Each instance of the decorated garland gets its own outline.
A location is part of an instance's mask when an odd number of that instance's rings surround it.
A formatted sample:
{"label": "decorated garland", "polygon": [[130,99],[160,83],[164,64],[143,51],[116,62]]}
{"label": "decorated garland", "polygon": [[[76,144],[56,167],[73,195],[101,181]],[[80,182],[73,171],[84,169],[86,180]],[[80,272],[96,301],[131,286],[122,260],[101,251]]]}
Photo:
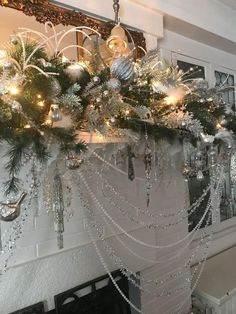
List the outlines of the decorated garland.
{"label": "decorated garland", "polygon": [[[25,154],[35,154],[40,163],[46,161],[50,154],[49,143],[56,140],[65,158],[72,158],[73,154],[78,154],[86,148],[82,141],[76,136],[80,130],[98,133],[103,136],[135,138],[132,132],[149,134],[155,138],[171,138],[175,135],[182,138],[187,136],[196,140],[211,143],[217,138],[227,139],[229,144],[230,132],[236,132],[236,121],[231,108],[227,107],[221,100],[220,96],[222,89],[209,89],[207,83],[201,79],[188,79],[194,70],[185,73],[176,66],[172,66],[160,59],[157,50],[149,51],[142,59],[134,60],[132,50],[114,48],[110,43],[106,43],[110,51],[110,58],[103,58],[101,46],[93,43],[91,52],[81,46],[89,57],[90,61],[83,60],[78,62],[66,60],[63,54],[70,47],[61,47],[64,37],[71,31],[80,32],[91,41],[91,38],[79,27],[66,32],[54,33],[49,36],[32,30],[22,29],[11,38],[9,43],[5,45],[1,55],[0,98],[0,137],[10,145],[7,153],[8,161],[6,167],[9,173],[9,179],[6,183],[6,193],[17,191],[19,183],[18,174],[21,168],[22,160]],[[146,153],[146,169],[148,173],[149,157]],[[118,24],[115,31],[122,30]],[[50,23],[46,23],[46,31]]]}

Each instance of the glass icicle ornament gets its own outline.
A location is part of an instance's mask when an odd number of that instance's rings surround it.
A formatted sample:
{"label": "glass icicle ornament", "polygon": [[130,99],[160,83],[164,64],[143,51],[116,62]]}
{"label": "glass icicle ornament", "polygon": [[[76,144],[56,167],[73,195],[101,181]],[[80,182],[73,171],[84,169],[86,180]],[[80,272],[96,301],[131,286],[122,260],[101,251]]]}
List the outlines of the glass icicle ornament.
{"label": "glass icicle ornament", "polygon": [[56,167],[55,171],[55,175],[53,181],[53,202],[54,222],[54,228],[57,233],[58,248],[61,249],[64,247],[63,242],[64,222],[64,209],[65,211],[64,205],[63,194],[62,183],[58,168]]}

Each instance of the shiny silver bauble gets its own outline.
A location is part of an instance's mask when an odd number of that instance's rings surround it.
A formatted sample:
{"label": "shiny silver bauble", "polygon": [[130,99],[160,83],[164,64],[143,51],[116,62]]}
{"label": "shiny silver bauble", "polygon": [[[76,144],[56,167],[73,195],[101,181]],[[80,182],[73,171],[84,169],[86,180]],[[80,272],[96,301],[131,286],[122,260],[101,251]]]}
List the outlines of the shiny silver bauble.
{"label": "shiny silver bauble", "polygon": [[51,115],[50,113],[51,121],[53,122],[57,122],[62,120],[62,115],[58,106],[59,105],[54,104],[52,105],[51,106]]}
{"label": "shiny silver bauble", "polygon": [[112,90],[119,91],[121,88],[121,82],[116,78],[111,78],[107,83],[107,87]]}
{"label": "shiny silver bauble", "polygon": [[10,62],[5,62],[3,65],[3,69],[7,71],[9,71],[13,68],[13,64]]}
{"label": "shiny silver bauble", "polygon": [[119,57],[121,58],[118,58],[112,63],[111,68],[111,75],[119,80],[123,82],[127,82],[131,80],[134,76],[134,68],[133,61],[129,59],[124,57]]}

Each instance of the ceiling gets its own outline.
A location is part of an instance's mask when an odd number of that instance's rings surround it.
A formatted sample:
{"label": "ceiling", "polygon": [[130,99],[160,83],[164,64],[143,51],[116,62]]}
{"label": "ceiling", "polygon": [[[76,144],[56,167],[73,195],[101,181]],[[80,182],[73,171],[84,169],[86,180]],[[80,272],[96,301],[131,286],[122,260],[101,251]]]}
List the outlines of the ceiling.
{"label": "ceiling", "polygon": [[220,0],[220,2],[235,10],[236,10],[236,0]]}

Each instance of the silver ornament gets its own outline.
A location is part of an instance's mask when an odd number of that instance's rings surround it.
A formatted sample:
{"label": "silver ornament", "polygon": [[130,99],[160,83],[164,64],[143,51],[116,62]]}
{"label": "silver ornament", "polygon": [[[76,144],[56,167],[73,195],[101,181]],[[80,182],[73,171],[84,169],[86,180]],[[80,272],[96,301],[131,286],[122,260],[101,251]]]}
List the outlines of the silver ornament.
{"label": "silver ornament", "polygon": [[4,70],[8,71],[12,69],[13,68],[13,64],[11,62],[7,62],[3,64],[3,66]]}
{"label": "silver ornament", "polygon": [[99,84],[100,82],[100,78],[98,76],[94,76],[93,79],[92,79],[95,84]]}
{"label": "silver ornament", "polygon": [[18,41],[16,35],[11,35],[10,38],[10,43],[14,45],[17,45]]}
{"label": "silver ornament", "polygon": [[121,88],[121,82],[116,78],[111,78],[107,83],[107,87],[110,89],[117,91],[119,91]]}
{"label": "silver ornament", "polygon": [[85,71],[85,66],[82,64],[78,62],[76,63],[70,64],[65,70],[65,71],[72,81],[75,82],[81,79]]}
{"label": "silver ornament", "polygon": [[107,90],[106,89],[103,93],[103,94],[106,98],[109,94],[109,91]]}
{"label": "silver ornament", "polygon": [[62,120],[62,116],[59,109],[58,105],[54,104],[52,105],[51,106],[51,118],[52,122],[57,122]]}
{"label": "silver ornament", "polygon": [[57,79],[54,78],[51,82],[50,87],[50,95],[53,99],[53,97],[58,97],[56,96],[60,95],[61,91],[61,87],[60,84]]}
{"label": "silver ornament", "polygon": [[112,63],[111,68],[111,75],[121,81],[127,82],[131,80],[134,76],[134,66],[132,60],[129,59],[124,57],[119,57],[121,58],[118,58]]}

